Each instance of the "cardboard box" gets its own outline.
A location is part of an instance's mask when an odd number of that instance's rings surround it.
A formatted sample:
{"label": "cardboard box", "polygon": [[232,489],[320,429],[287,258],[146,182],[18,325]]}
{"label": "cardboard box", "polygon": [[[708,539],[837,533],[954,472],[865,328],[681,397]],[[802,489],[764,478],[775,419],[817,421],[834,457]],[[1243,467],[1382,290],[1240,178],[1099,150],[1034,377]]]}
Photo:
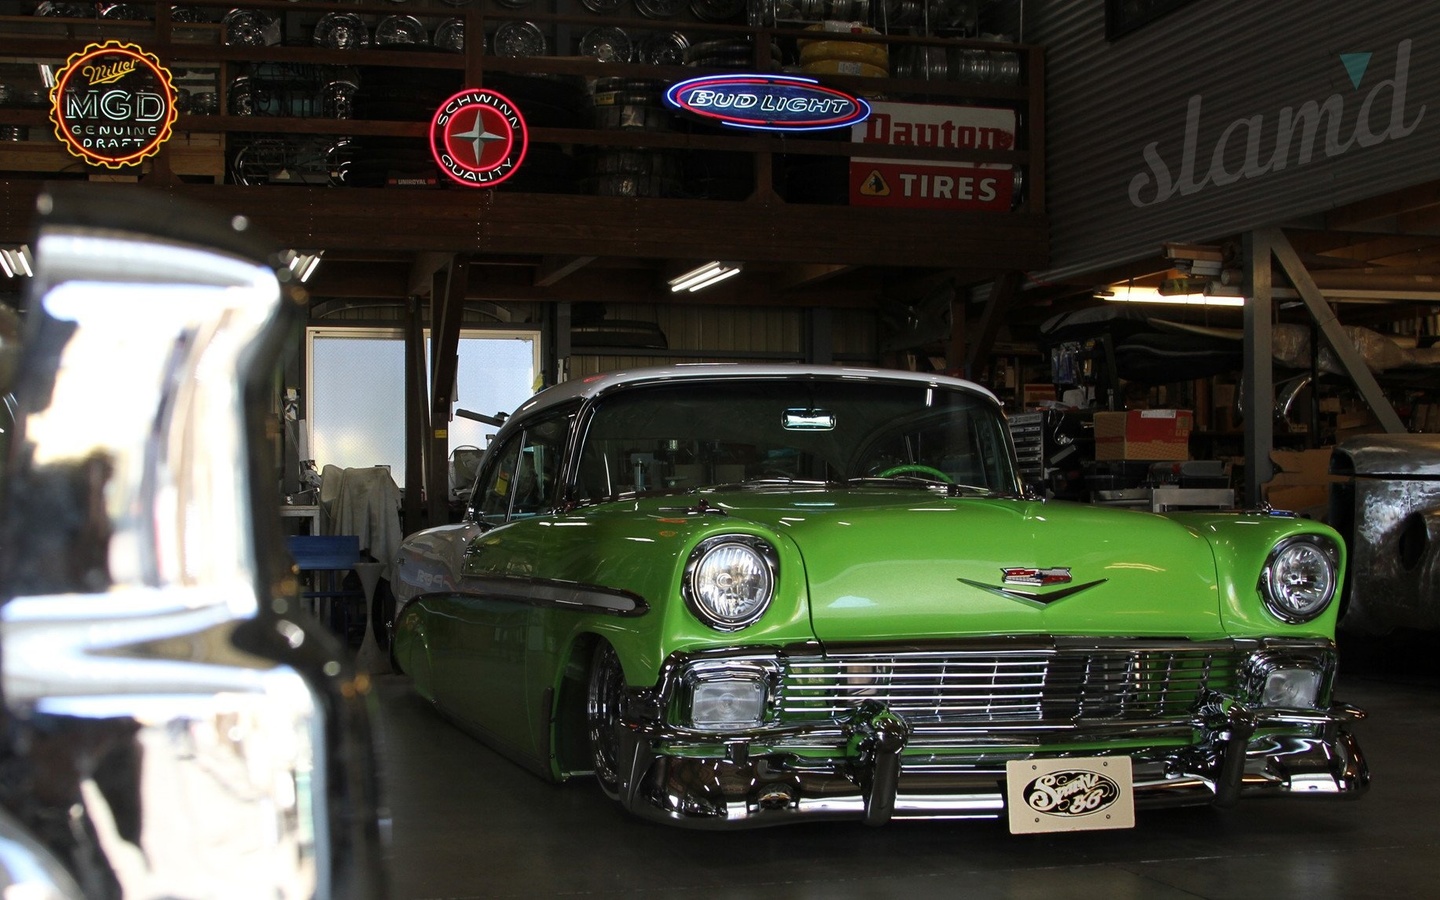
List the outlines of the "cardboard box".
{"label": "cardboard box", "polygon": [[1119,412],[1096,412],[1094,416],[1095,460],[1189,460],[1189,437],[1193,427],[1193,412],[1189,410],[1163,409],[1150,409]]}
{"label": "cardboard box", "polygon": [[1323,520],[1327,517],[1330,484],[1346,480],[1328,473],[1332,446],[1307,450],[1272,450],[1270,456],[1276,470],[1272,479],[1261,486],[1262,498],[1275,509],[1292,511],[1309,518]]}

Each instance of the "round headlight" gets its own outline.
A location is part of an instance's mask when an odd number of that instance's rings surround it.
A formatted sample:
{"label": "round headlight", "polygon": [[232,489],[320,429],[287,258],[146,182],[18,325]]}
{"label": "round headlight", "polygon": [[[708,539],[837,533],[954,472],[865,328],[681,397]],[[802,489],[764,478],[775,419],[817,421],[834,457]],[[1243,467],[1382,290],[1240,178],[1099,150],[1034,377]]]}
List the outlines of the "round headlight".
{"label": "round headlight", "polygon": [[773,549],[763,541],[742,536],[727,536],[706,541],[696,548],[689,561],[685,582],[686,599],[694,613],[709,626],[719,631],[733,631],[749,626],[762,616],[773,597],[776,575]]}
{"label": "round headlight", "polygon": [[1271,612],[1286,623],[1300,623],[1312,620],[1324,611],[1334,596],[1337,586],[1337,554],[1330,542],[1315,538],[1303,537],[1281,542],[1271,553],[1260,579],[1260,590]]}

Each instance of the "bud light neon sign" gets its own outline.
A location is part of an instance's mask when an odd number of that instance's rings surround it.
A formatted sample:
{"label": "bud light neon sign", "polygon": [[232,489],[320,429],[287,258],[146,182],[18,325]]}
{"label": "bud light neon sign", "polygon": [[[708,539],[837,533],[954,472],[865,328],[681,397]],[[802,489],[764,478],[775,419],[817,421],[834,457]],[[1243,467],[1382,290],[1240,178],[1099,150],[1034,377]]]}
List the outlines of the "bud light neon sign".
{"label": "bud light neon sign", "polygon": [[820,84],[814,79],[796,76],[751,74],[702,76],[677,83],[667,90],[665,100],[668,105],[693,115],[735,128],[775,131],[799,131],[843,128],[864,121],[870,114],[870,105],[863,99]]}

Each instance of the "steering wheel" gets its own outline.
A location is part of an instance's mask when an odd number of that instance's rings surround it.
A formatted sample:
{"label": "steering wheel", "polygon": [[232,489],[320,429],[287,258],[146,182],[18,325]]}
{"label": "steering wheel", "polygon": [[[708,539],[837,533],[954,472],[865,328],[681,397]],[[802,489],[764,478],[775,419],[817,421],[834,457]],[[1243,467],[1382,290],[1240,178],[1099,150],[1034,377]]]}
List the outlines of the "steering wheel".
{"label": "steering wheel", "polygon": [[920,464],[901,464],[877,473],[878,477],[886,478],[904,474],[916,474],[925,475],[946,484],[954,484],[954,479],[942,471],[931,466]]}

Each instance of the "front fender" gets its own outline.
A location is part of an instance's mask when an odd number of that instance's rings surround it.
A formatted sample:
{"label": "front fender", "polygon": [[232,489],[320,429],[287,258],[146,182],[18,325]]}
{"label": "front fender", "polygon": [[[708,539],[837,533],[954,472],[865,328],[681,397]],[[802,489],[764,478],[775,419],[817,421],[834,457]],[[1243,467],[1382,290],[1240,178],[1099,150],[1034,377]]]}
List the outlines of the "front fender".
{"label": "front fender", "polygon": [[[1345,543],[1334,529],[1320,522],[1284,515],[1190,514],[1171,515],[1208,540],[1215,555],[1222,622],[1230,635],[1236,637],[1264,637],[1283,632],[1285,637],[1315,637],[1333,640],[1339,608],[1339,598],[1346,574],[1347,554]],[[1259,580],[1270,552],[1281,540],[1307,534],[1325,537],[1334,543],[1338,554],[1337,589],[1335,598],[1321,615],[1306,623],[1292,624],[1282,621],[1268,610],[1259,590]]]}

